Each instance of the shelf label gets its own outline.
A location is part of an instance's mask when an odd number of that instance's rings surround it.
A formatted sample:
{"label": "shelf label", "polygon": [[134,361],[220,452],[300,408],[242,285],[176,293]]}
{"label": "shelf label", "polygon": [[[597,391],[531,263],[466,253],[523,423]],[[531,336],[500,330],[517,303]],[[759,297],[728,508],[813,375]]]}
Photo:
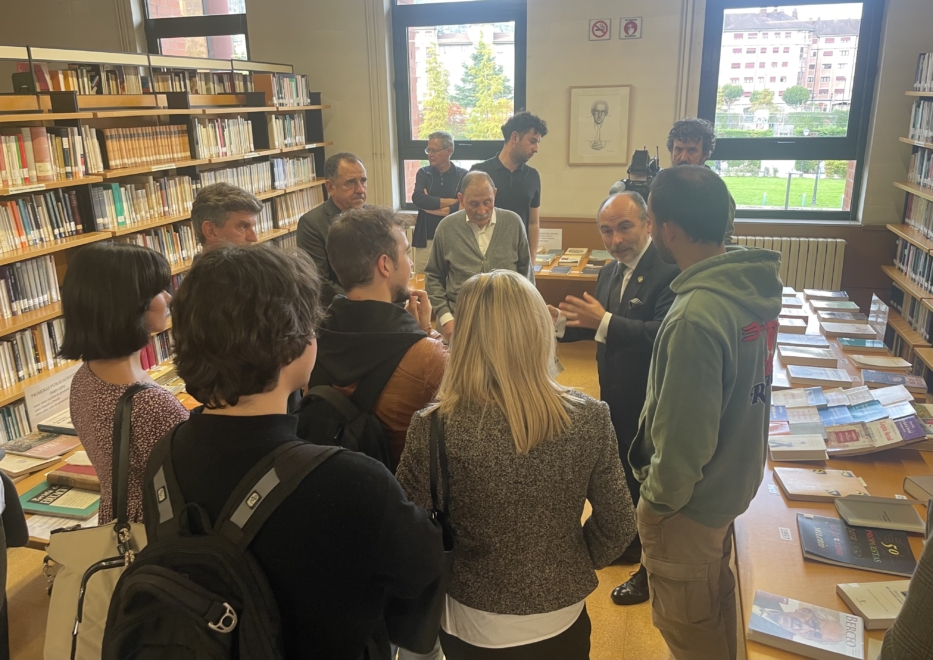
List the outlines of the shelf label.
{"label": "shelf label", "polygon": [[156,165],[151,167],[151,171],[159,171],[164,170],[173,169],[177,166],[173,163],[168,163],[170,164],[166,164]]}
{"label": "shelf label", "polygon": [[244,154],[242,157],[245,159],[257,157],[260,155],[258,152],[251,152]]}
{"label": "shelf label", "polygon": [[36,191],[45,190],[47,186],[43,183],[42,183],[23,186],[13,187],[8,189],[8,194],[15,194],[26,193]]}

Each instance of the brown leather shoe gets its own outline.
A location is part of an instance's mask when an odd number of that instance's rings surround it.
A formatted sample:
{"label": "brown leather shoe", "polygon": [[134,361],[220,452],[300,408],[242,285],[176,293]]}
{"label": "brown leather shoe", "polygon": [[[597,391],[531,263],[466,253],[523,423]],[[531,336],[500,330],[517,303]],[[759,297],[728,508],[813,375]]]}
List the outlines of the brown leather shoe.
{"label": "brown leather shoe", "polygon": [[623,606],[643,603],[649,601],[649,589],[646,569],[642,565],[636,572],[632,573],[629,580],[614,589],[611,595],[612,601],[617,605]]}

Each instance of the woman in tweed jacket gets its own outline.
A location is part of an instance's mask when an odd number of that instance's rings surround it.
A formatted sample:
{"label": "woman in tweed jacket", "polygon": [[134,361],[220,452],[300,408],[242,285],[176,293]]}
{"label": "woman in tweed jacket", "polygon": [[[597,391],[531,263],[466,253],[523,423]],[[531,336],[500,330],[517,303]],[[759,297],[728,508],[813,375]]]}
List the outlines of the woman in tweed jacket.
{"label": "woman in tweed jacket", "polygon": [[[635,518],[606,404],[557,384],[551,373],[555,352],[552,320],[541,296],[528,280],[513,272],[495,271],[474,276],[462,287],[458,305],[458,321],[437,403],[414,416],[396,477],[416,504],[430,509],[429,446],[432,416],[439,414],[444,421],[450,480],[450,518],[456,534],[456,555],[440,637],[447,659],[572,660],[589,658],[590,623],[584,600],[599,584],[594,573],[620,555],[635,535]],[[585,500],[592,504],[592,515],[581,525]]]}

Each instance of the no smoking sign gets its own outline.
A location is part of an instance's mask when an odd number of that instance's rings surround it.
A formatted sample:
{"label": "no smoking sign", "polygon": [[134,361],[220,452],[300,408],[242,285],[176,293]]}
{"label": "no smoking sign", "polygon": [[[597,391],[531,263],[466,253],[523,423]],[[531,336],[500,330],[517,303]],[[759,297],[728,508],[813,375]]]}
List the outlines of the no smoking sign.
{"label": "no smoking sign", "polygon": [[611,40],[611,29],[612,19],[593,19],[589,21],[589,40],[596,41]]}

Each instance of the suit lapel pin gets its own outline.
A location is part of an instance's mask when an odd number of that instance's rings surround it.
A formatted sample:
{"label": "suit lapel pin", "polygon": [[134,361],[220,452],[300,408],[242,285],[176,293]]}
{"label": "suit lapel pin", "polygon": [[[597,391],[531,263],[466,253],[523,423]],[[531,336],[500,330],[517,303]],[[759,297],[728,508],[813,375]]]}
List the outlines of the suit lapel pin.
{"label": "suit lapel pin", "polygon": [[642,283],[644,280],[644,276],[640,276],[637,278],[637,282],[639,283]]}

